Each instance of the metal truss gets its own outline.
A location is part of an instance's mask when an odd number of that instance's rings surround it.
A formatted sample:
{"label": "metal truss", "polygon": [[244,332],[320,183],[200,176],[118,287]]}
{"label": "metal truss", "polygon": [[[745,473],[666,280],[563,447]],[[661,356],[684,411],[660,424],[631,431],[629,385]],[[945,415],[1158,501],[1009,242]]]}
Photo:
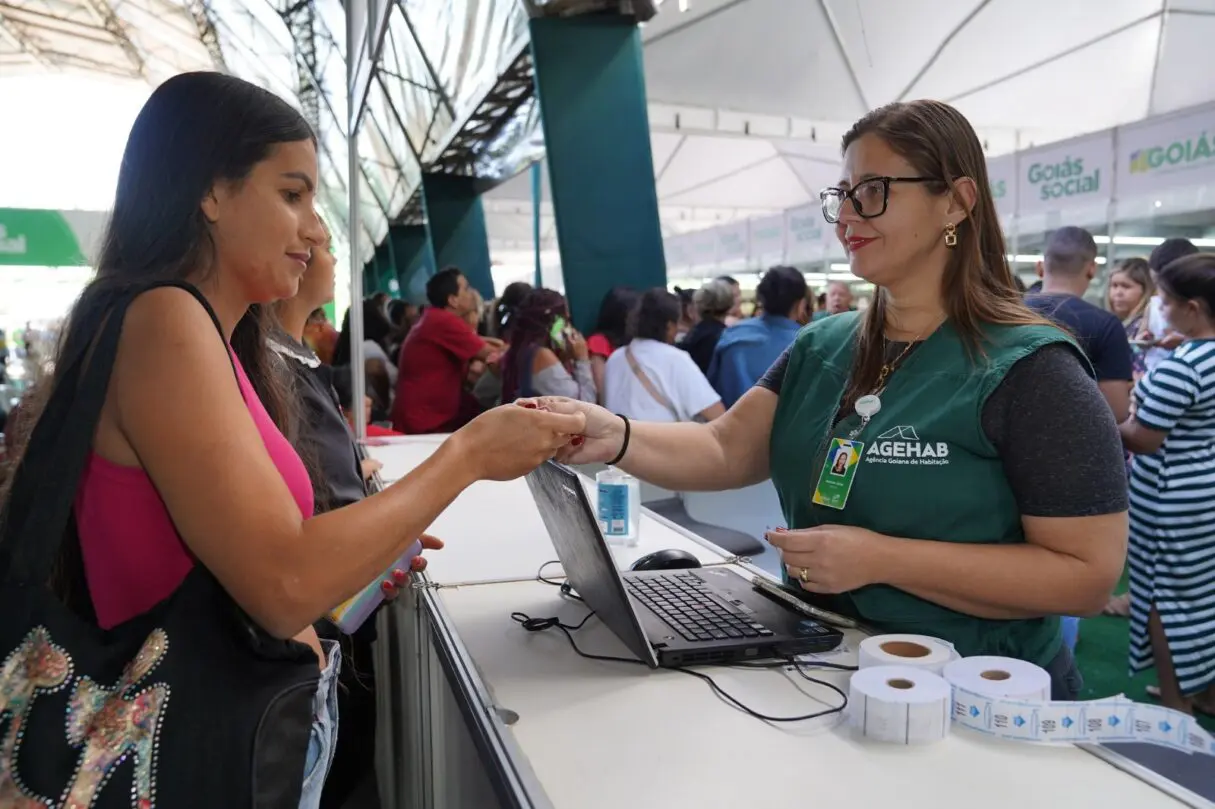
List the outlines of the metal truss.
{"label": "metal truss", "polygon": [[522,0],[530,16],[564,17],[611,11],[622,15],[634,17],[640,22],[645,22],[653,18],[658,13],[658,3],[654,0]]}
{"label": "metal truss", "polygon": [[[485,147],[534,95],[534,68],[530,47],[523,43],[509,67],[482,101],[457,127],[453,127],[453,134],[444,145],[437,159],[424,168],[424,172],[476,176],[479,160]],[[399,214],[390,220],[393,225],[421,224],[426,220],[422,197],[423,191],[420,185],[414,191]]]}
{"label": "metal truss", "polygon": [[208,0],[188,0],[187,9],[195,23],[201,41],[207,50],[216,69],[221,72],[229,72],[214,23],[214,16]]}
{"label": "metal truss", "polygon": [[98,20],[104,30],[109,33],[115,43],[119,46],[130,62],[136,76],[147,77],[147,65],[143,55],[131,40],[123,23],[107,0],[86,0],[86,4],[89,9]]}
{"label": "metal truss", "polygon": [[318,68],[315,27],[316,17],[313,0],[296,0],[279,8],[279,13],[290,33],[294,46],[294,59],[297,71],[296,90],[304,116],[316,132],[320,132],[320,96],[324,92]]}
{"label": "metal truss", "polygon": [[0,5],[0,39],[7,40],[20,53],[24,53],[41,67],[49,69],[52,65],[49,55],[44,53],[40,45],[28,34],[26,29],[10,15],[6,17],[6,13],[20,10],[5,3]]}
{"label": "metal truss", "polygon": [[422,197],[423,191],[420,185],[413,192],[398,215],[390,220],[390,225],[416,225],[425,224],[426,220]]}
{"label": "metal truss", "polygon": [[[106,47],[122,44],[114,33],[105,27],[101,20],[82,21],[38,10],[29,6],[0,0],[0,35],[33,61],[44,69],[71,68],[110,75],[122,78],[141,78],[143,60],[136,50],[138,62],[127,66],[114,64],[80,55],[52,45],[68,38]],[[133,49],[124,31],[119,25],[122,40]],[[89,8],[97,15],[90,2]]]}
{"label": "metal truss", "polygon": [[530,47],[523,42],[513,61],[486,96],[458,126],[453,128],[453,134],[443,146],[439,156],[426,170],[430,172],[475,176],[477,172],[477,161],[485,147],[515,115],[523,105],[534,97],[535,87],[534,67]]}
{"label": "metal truss", "polygon": [[[0,46],[10,46],[0,49],[0,68],[30,62],[46,72],[70,70],[145,81],[157,80],[165,70],[178,70],[181,66],[156,54],[156,43],[145,42],[136,24],[131,21],[129,6],[141,14],[155,14],[149,0],[139,3],[110,0],[77,0],[71,3],[52,3],[33,0],[0,0]],[[207,50],[212,64],[221,71],[226,68],[214,27],[208,0],[181,0],[182,15],[189,14],[199,39]],[[177,31],[175,25],[173,35],[184,34],[189,41],[192,31]]]}

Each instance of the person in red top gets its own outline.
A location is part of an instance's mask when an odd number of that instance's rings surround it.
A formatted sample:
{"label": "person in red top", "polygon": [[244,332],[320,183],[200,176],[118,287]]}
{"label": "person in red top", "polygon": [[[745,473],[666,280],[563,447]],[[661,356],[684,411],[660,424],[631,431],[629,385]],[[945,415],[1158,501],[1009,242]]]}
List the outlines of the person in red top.
{"label": "person in red top", "polygon": [[466,320],[476,302],[466,278],[457,268],[450,267],[440,271],[427,281],[426,292],[429,305],[402,345],[398,365],[398,380],[392,419],[394,429],[405,434],[418,434],[454,432],[477,415],[482,409],[463,387],[469,363],[475,359],[490,362],[504,347],[500,340],[479,337]]}
{"label": "person in red top", "polygon": [[637,305],[640,298],[640,294],[630,287],[620,286],[611,289],[603,298],[595,327],[587,341],[587,346],[591,360],[592,374],[598,393],[600,405],[602,404],[605,390],[604,371],[608,357],[618,348],[627,342],[627,328],[630,315]]}

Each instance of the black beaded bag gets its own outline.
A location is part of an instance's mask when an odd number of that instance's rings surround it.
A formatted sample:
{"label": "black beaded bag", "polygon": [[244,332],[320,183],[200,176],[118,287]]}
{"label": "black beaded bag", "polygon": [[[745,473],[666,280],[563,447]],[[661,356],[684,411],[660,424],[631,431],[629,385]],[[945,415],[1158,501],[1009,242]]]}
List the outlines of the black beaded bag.
{"label": "black beaded bag", "polygon": [[107,316],[94,335],[68,335],[60,360],[64,372],[36,426],[14,480],[0,533],[0,806],[6,809],[204,807],[231,809],[296,809],[299,803],[319,672],[315,655],[307,645],[271,638],[239,608],[212,575],[199,563],[171,596],[143,615],[106,631],[57,597],[48,586],[61,549],[80,554],[71,511],[106,394],[127,308],[137,295],[156,286],[179,286],[194,295],[220,327],[205,299],[189,284],[160,283],[96,293]]}

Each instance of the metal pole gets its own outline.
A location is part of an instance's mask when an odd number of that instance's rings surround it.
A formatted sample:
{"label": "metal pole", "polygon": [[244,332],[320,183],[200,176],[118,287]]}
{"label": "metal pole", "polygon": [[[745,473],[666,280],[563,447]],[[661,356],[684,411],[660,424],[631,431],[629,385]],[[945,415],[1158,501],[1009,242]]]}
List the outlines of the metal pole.
{"label": "metal pole", "polygon": [[[1110,171],[1110,199],[1107,205],[1106,220],[1108,241],[1106,251],[1106,264],[1099,276],[1101,280],[1100,291],[1103,300],[1108,289],[1109,280],[1115,265],[1115,254],[1116,246],[1114,241],[1118,206],[1118,175],[1117,168],[1120,142],[1119,129],[1115,128],[1112,135],[1112,145],[1114,170]],[[1162,38],[1164,24],[1162,21]]]}
{"label": "metal pole", "polygon": [[541,204],[542,184],[541,167],[540,162],[536,161],[530,166],[533,213],[533,230],[534,252],[534,285],[537,289],[542,286],[541,239]]}
{"label": "metal pole", "polygon": [[[348,135],[349,175],[348,189],[349,203],[350,295],[351,307],[349,312],[352,394],[351,407],[356,441],[363,441],[366,437],[366,426],[363,419],[366,390],[363,342],[364,329],[363,318],[363,266],[360,253],[361,216],[359,204],[359,174],[361,170],[358,148],[358,132],[363,110],[349,110]],[[353,101],[353,87],[357,66],[350,56],[359,52],[354,35],[352,4],[346,5],[347,25],[347,71],[348,101]]]}

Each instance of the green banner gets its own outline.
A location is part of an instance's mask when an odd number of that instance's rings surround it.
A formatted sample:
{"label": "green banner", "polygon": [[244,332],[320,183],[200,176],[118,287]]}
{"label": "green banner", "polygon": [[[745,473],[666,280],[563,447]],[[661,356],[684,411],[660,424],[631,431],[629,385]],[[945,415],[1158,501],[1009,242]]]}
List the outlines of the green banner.
{"label": "green banner", "polygon": [[16,209],[0,208],[0,265],[56,267],[65,266],[88,266],[86,251],[101,226],[104,217],[101,213],[31,209]]}

